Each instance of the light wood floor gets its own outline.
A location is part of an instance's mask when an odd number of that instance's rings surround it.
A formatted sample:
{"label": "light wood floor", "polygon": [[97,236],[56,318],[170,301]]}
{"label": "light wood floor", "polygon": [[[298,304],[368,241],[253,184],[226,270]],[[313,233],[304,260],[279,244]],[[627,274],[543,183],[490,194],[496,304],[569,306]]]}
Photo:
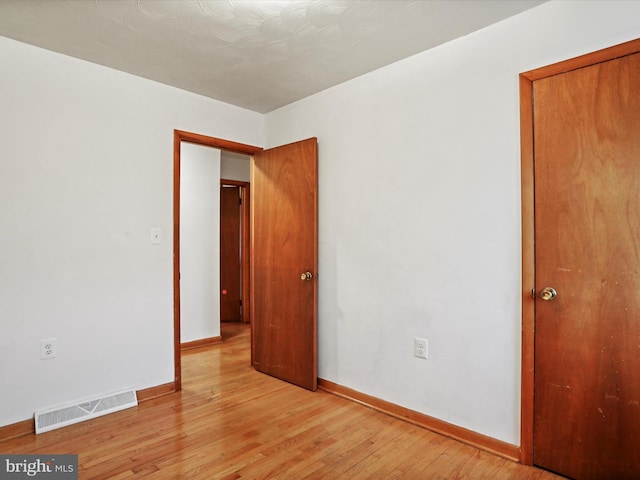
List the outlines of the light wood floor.
{"label": "light wood floor", "polygon": [[249,328],[240,324],[223,324],[223,344],[185,352],[183,356],[183,388],[181,392],[145,402],[134,408],[36,436],[31,435],[0,443],[1,453],[27,453],[79,454],[79,479],[114,479],[150,477],[160,479],[409,479],[533,479],[548,480],[559,478],[545,471],[520,465],[385,415],[322,391],[310,392],[256,372],[249,365]]}

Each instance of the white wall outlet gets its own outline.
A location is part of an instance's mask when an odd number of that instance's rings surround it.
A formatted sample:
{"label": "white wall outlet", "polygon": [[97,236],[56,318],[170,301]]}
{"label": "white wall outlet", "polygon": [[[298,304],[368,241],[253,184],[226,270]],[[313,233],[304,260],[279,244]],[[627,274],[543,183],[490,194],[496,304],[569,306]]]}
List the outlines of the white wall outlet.
{"label": "white wall outlet", "polygon": [[428,342],[426,338],[414,337],[414,356],[419,358],[428,359]]}
{"label": "white wall outlet", "polygon": [[56,339],[41,340],[41,359],[48,359],[55,358],[57,354],[57,350]]}

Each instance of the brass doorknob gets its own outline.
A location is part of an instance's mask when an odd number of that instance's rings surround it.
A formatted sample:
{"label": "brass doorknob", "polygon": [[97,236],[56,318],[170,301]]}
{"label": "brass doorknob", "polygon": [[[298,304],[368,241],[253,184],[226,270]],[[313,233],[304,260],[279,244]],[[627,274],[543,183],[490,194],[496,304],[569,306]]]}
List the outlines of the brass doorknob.
{"label": "brass doorknob", "polygon": [[541,292],[540,296],[542,300],[546,301],[550,301],[554,299],[557,295],[557,293],[555,289],[551,287],[545,287]]}
{"label": "brass doorknob", "polygon": [[302,273],[300,278],[304,281],[308,281],[313,279],[313,274],[310,272],[304,272],[306,273]]}

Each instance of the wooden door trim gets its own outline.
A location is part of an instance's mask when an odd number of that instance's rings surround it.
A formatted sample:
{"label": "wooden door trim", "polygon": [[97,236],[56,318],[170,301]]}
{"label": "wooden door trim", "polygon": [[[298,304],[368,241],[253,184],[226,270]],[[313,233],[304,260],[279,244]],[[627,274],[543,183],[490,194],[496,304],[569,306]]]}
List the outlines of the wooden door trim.
{"label": "wooden door trim", "polygon": [[226,185],[238,186],[240,188],[241,204],[241,222],[242,234],[241,243],[242,247],[241,266],[242,296],[242,312],[241,321],[244,323],[250,323],[250,234],[250,182],[224,179],[220,179],[221,186]]}
{"label": "wooden door trim", "polygon": [[521,164],[522,258],[522,344],[521,387],[521,425],[520,462],[526,465],[533,465],[534,409],[535,301],[532,293],[535,286],[535,268],[534,175],[533,95],[533,82],[545,78],[640,52],[640,38],[628,42],[520,74],[520,118]]}
{"label": "wooden door trim", "polygon": [[181,367],[180,306],[180,170],[181,166],[180,145],[183,142],[191,143],[251,156],[263,150],[264,148],[208,136],[174,129],[174,150],[173,154],[174,162],[173,185],[173,282],[174,304],[174,385],[175,391],[181,390]]}

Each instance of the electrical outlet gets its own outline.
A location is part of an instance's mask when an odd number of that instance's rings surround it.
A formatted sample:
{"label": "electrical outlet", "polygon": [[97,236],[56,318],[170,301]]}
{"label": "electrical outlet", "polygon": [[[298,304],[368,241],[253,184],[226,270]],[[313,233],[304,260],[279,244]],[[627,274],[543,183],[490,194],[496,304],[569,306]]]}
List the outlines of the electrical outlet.
{"label": "electrical outlet", "polygon": [[426,338],[414,337],[414,356],[420,358],[427,359],[428,355],[428,342]]}
{"label": "electrical outlet", "polygon": [[57,354],[56,339],[41,340],[41,359],[43,360],[48,359],[55,358]]}

